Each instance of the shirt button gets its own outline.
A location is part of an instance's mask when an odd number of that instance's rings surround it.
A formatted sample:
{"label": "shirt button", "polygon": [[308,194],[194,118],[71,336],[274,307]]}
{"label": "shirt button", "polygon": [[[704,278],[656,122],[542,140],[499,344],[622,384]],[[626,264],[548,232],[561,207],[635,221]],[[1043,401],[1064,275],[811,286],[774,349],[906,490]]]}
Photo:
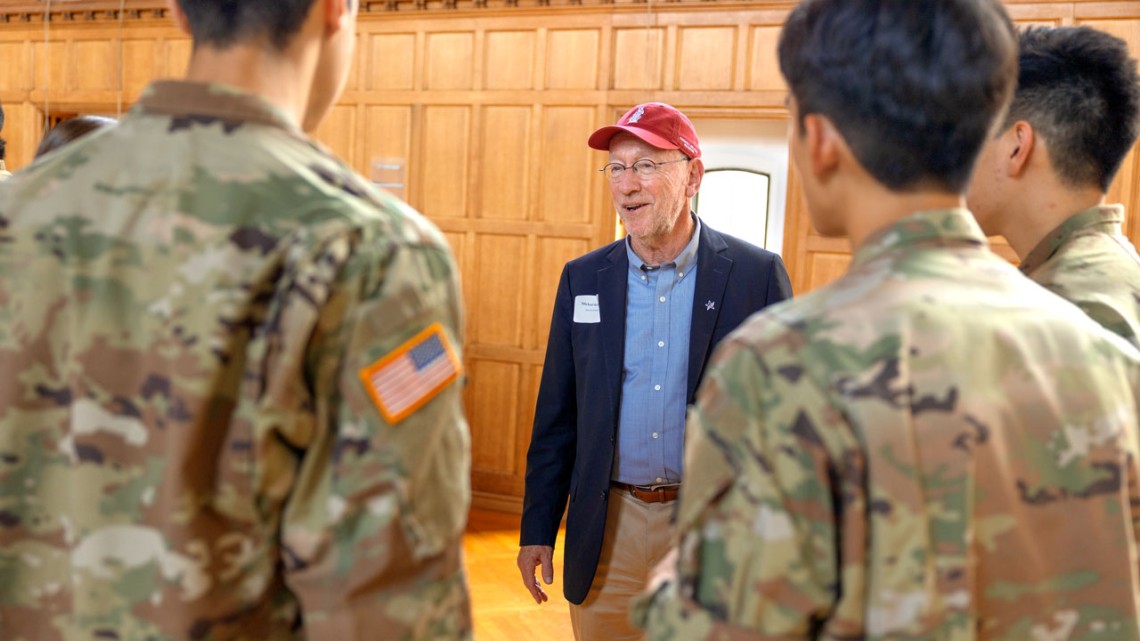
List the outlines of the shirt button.
{"label": "shirt button", "polygon": [[664,347],[665,344],[664,341],[659,341],[658,343],[658,347]]}
{"label": "shirt button", "polygon": [[656,432],[652,433],[652,439],[657,439],[659,438],[659,434]]}
{"label": "shirt button", "polygon": [[663,296],[659,298],[659,301],[663,303],[666,302],[666,297]]}
{"label": "shirt button", "polygon": [[641,280],[645,281],[647,280],[647,276],[643,275],[641,276]]}
{"label": "shirt button", "polygon": [[663,481],[664,480],[660,477],[657,477],[656,479],[656,483],[662,483]]}
{"label": "shirt button", "polygon": [[661,386],[659,385],[655,385],[654,388],[655,391],[659,391],[661,390]]}
{"label": "shirt button", "polygon": [[684,274],[683,272],[679,272],[678,274],[678,278],[683,278]]}

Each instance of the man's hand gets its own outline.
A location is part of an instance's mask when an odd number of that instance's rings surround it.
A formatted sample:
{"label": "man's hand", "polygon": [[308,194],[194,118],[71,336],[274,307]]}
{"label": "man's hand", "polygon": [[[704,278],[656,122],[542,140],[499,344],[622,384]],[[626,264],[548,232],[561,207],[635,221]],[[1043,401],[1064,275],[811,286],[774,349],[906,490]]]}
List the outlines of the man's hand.
{"label": "man's hand", "polygon": [[670,549],[659,563],[651,570],[647,584],[647,593],[651,594],[655,592],[665,583],[674,581],[677,575],[679,556],[679,548],[675,546]]}
{"label": "man's hand", "polygon": [[541,565],[543,581],[549,586],[553,581],[553,547],[541,545],[521,546],[517,559],[517,564],[521,574],[523,583],[534,599],[536,603],[540,604],[548,600],[548,596],[542,589],[535,575],[535,567]]}

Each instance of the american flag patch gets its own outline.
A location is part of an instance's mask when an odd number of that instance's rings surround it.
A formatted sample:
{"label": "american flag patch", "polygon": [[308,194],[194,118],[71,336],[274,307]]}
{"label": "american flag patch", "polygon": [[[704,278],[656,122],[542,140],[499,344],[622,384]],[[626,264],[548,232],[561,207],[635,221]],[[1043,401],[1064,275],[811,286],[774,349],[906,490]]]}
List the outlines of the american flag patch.
{"label": "american flag patch", "polygon": [[370,366],[360,371],[360,377],[381,414],[392,424],[396,424],[416,411],[459,377],[462,367],[458,357],[440,323],[435,323]]}

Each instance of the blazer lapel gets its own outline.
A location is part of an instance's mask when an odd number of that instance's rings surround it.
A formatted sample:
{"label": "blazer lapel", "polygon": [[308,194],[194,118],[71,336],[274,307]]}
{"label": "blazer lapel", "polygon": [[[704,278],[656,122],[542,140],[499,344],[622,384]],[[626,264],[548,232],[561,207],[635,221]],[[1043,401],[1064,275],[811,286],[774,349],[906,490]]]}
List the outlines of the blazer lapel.
{"label": "blazer lapel", "polygon": [[696,389],[709,353],[714,331],[722,306],[725,291],[733,261],[722,253],[728,249],[720,235],[702,224],[698,252],[697,273],[690,330],[690,343],[688,369],[687,399],[690,404],[694,401]]}
{"label": "blazer lapel", "polygon": [[621,385],[625,334],[628,260],[624,243],[617,243],[607,256],[607,264],[598,270],[598,286],[599,308],[601,319],[601,333],[606,386],[609,391],[616,424]]}

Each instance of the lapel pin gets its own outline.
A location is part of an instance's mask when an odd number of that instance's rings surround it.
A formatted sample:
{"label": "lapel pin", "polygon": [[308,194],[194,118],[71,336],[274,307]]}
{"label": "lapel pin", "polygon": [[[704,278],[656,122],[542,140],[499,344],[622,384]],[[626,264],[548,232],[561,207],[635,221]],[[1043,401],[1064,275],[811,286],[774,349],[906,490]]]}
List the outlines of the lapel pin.
{"label": "lapel pin", "polygon": [[706,311],[711,311],[715,309],[715,302],[711,300],[709,300],[706,304]]}

